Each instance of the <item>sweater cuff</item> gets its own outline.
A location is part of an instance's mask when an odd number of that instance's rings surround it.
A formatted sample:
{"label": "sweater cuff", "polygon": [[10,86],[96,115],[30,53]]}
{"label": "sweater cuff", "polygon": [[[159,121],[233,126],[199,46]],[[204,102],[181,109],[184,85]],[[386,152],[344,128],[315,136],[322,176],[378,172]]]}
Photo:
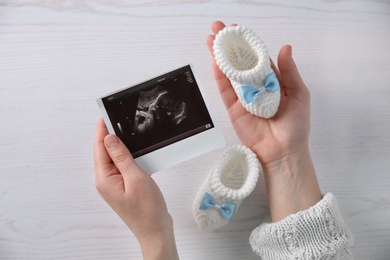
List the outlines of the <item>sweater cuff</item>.
{"label": "sweater cuff", "polygon": [[317,204],[304,211],[299,212],[288,216],[284,219],[275,223],[264,223],[252,231],[249,241],[253,251],[263,259],[322,259],[326,257],[333,257],[331,259],[353,259],[348,247],[353,244],[354,237],[343,220],[338,207],[337,201],[333,194],[327,193]]}

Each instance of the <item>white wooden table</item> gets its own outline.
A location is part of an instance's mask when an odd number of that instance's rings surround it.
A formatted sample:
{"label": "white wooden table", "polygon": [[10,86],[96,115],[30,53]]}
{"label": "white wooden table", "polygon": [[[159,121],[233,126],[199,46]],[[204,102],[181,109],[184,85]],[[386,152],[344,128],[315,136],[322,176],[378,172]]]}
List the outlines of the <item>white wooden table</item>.
{"label": "white wooden table", "polygon": [[[189,63],[193,64],[208,98],[213,103],[212,110],[228,144],[238,143],[218,93],[211,71],[210,59],[204,38],[211,32],[209,25],[216,19],[248,26],[263,37],[275,61],[281,45],[288,43],[293,45],[293,55],[312,94],[312,119],[311,148],[322,191],[336,194],[343,214],[357,240],[352,250],[357,259],[390,259],[390,1],[282,1],[171,1],[79,1],[0,1],[0,259],[141,259],[138,243],[122,222],[95,192],[92,147],[96,123],[100,113],[95,103],[95,98],[117,89],[136,83]],[[254,193],[245,201],[230,224],[218,232],[205,233],[197,228],[192,216],[191,205],[198,188],[221,153],[222,149],[157,173],[153,177],[161,187],[174,220],[179,253],[182,259],[258,259],[251,250],[247,240],[251,230],[269,218],[264,183],[262,178]]]}

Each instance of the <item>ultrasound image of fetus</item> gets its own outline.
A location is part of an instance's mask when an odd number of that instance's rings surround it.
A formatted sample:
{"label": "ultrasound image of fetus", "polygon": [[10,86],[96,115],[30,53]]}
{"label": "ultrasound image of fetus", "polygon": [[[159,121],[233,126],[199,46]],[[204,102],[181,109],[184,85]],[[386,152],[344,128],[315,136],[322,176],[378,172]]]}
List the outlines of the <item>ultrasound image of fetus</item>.
{"label": "ultrasound image of fetus", "polygon": [[184,102],[175,100],[169,93],[169,92],[159,85],[149,91],[140,92],[140,95],[138,101],[137,108],[134,120],[133,133],[143,135],[150,134],[160,126],[172,126],[180,124],[187,116],[187,106]]}

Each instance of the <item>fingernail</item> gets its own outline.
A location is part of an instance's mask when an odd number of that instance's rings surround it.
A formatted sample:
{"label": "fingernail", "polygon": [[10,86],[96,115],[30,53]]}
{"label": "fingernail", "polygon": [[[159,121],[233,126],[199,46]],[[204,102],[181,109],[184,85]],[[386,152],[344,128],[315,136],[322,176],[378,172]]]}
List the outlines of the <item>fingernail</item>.
{"label": "fingernail", "polygon": [[105,145],[109,148],[113,148],[119,144],[119,142],[116,136],[114,135],[109,135],[104,139]]}

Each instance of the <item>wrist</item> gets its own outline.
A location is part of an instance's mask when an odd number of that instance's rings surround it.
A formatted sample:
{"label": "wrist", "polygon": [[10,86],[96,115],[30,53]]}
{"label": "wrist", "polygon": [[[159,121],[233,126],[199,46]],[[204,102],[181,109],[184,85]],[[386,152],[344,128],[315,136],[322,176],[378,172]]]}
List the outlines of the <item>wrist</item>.
{"label": "wrist", "polygon": [[163,230],[146,235],[138,239],[141,249],[144,260],[152,260],[179,259],[176,246],[173,227],[170,227]]}
{"label": "wrist", "polygon": [[283,219],[289,215],[305,210],[314,205],[322,198],[317,178],[308,147],[305,148],[296,152],[287,155],[275,161],[269,163],[263,166],[271,216],[273,223]]}

